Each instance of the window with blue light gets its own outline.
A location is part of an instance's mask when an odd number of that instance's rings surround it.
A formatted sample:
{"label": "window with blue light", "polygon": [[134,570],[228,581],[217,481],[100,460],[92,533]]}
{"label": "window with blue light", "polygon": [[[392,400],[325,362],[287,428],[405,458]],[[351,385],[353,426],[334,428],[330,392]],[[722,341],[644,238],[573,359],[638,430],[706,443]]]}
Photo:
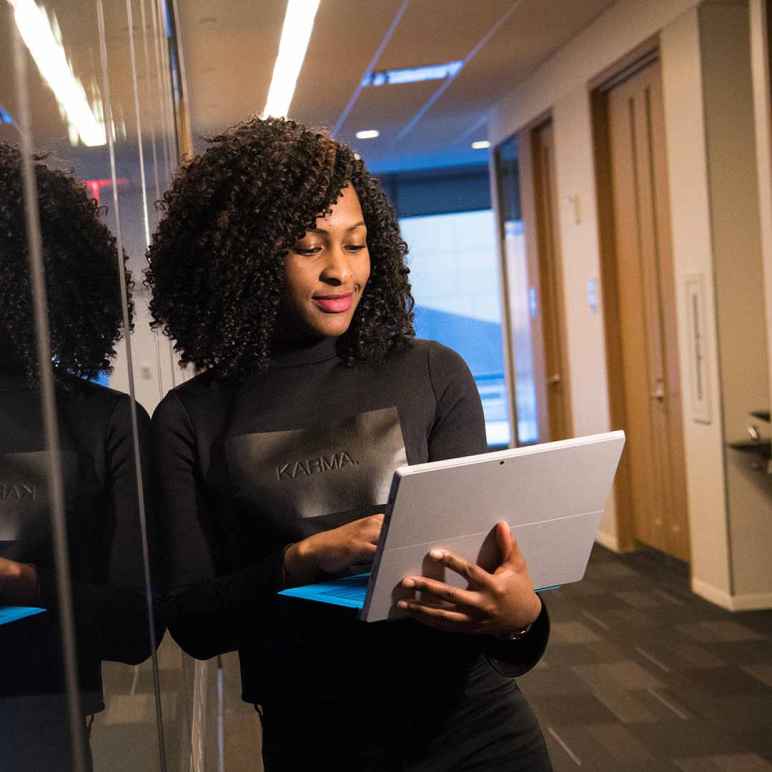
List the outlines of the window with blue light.
{"label": "window with blue light", "polygon": [[489,447],[506,447],[511,441],[504,362],[496,225],[490,202],[490,189],[487,166],[466,169],[451,169],[409,174],[405,173],[384,177],[384,184],[397,208],[403,237],[409,246],[410,281],[416,304],[415,319],[417,337],[439,341],[458,352],[470,367],[482,400]]}
{"label": "window with blue light", "polygon": [[488,444],[492,446],[507,446],[510,441],[504,369],[494,214],[490,210],[401,218],[402,235],[410,246],[409,264],[411,269],[410,279],[416,304],[415,322],[418,336],[439,341],[461,354],[471,369],[483,403]]}

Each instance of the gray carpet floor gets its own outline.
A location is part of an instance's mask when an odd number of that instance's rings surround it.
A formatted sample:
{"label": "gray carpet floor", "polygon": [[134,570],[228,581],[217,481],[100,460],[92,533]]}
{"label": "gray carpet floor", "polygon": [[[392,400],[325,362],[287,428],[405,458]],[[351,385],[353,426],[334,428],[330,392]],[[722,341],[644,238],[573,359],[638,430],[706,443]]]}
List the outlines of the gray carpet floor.
{"label": "gray carpet floor", "polygon": [[556,772],[572,772],[577,769],[610,772],[719,772],[772,771],[772,611],[730,613],[704,601],[690,591],[686,568],[675,561],[647,551],[620,557],[596,545],[585,581],[564,587],[546,596],[553,624],[552,637],[544,660],[519,682],[542,722]]}

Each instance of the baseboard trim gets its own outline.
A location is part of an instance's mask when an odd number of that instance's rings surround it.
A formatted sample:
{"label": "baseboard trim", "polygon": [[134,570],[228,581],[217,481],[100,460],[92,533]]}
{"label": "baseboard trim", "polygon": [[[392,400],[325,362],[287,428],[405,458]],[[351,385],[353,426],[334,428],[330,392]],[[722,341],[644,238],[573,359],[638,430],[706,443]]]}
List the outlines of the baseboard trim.
{"label": "baseboard trim", "polygon": [[616,535],[608,532],[599,530],[596,535],[596,541],[604,547],[616,553],[620,553],[622,552]]}
{"label": "baseboard trim", "polygon": [[733,610],[739,611],[754,610],[767,610],[772,609],[772,593],[748,593],[733,597]]}
{"label": "baseboard trim", "polygon": [[694,593],[707,600],[727,610],[733,610],[732,603],[732,597],[726,592],[693,576],[691,579],[691,588]]}
{"label": "baseboard trim", "polygon": [[699,579],[692,577],[691,583],[692,591],[701,597],[725,609],[732,611],[763,610],[772,609],[772,593],[748,593],[734,596]]}

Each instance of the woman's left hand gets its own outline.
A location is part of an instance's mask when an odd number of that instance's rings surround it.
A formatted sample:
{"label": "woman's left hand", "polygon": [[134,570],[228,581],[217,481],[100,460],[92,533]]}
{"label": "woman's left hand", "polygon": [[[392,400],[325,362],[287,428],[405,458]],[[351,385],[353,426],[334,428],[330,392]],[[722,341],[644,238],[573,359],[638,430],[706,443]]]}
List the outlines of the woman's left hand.
{"label": "woman's left hand", "polygon": [[10,560],[0,557],[0,602],[9,605],[32,605],[38,601],[37,594],[37,573],[35,567],[31,565]]}
{"label": "woman's left hand", "polygon": [[428,554],[431,559],[461,575],[468,583],[467,589],[463,589],[423,576],[411,576],[404,578],[399,588],[421,593],[421,598],[400,600],[397,606],[415,620],[443,631],[480,634],[510,634],[521,630],[534,622],[541,612],[541,600],[535,592],[527,570],[526,562],[506,522],[498,522],[495,527],[497,543],[501,554],[501,561],[497,568],[491,573],[447,550],[433,550]]}

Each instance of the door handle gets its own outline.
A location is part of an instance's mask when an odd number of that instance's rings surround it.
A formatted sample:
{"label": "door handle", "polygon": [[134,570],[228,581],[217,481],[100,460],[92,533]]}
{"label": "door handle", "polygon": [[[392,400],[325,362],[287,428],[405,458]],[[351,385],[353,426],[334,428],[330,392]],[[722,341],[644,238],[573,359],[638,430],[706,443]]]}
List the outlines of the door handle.
{"label": "door handle", "polygon": [[548,377],[547,381],[549,385],[555,385],[561,383],[561,377],[559,373],[556,373],[549,377]]}
{"label": "door handle", "polygon": [[655,391],[651,395],[652,399],[655,399],[660,402],[663,402],[665,398],[665,392],[663,383],[660,381],[658,381]]}

